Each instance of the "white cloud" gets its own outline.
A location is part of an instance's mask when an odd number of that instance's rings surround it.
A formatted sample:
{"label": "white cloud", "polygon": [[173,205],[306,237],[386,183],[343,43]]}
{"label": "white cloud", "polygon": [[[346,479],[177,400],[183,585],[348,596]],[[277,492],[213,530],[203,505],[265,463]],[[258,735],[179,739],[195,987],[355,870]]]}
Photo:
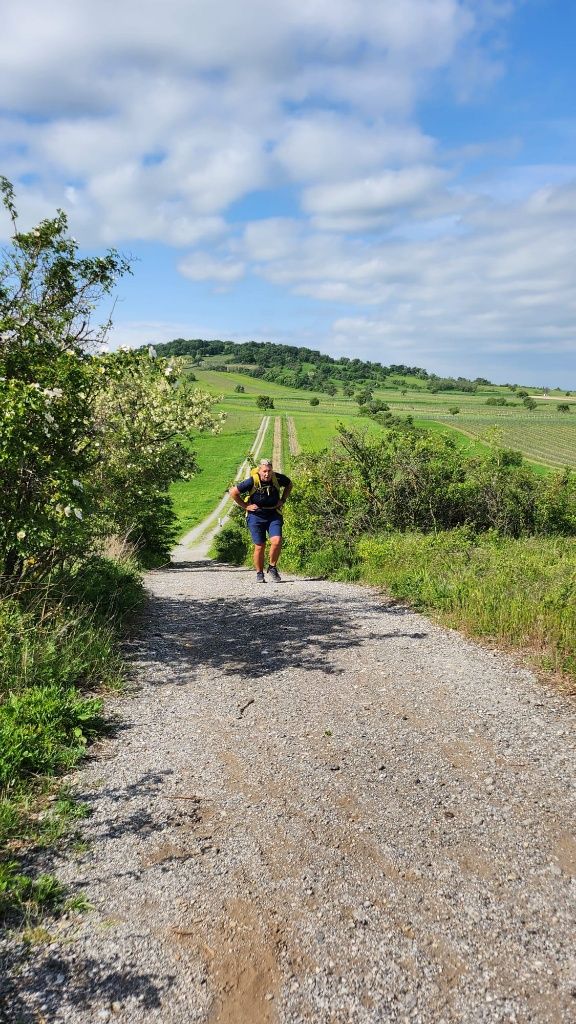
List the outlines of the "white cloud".
{"label": "white cloud", "polygon": [[214,281],[223,284],[230,284],[239,280],[244,276],[245,268],[243,263],[230,260],[221,260],[213,259],[201,253],[193,253],[184,258],[179,264],[178,268],[181,274],[192,281]]}
{"label": "white cloud", "polygon": [[355,231],[377,223],[391,213],[422,202],[431,197],[445,179],[445,174],[436,167],[416,167],[394,170],[346,182],[313,186],[305,190],[303,196],[303,205],[306,211],[317,217],[319,225],[330,228],[337,227],[341,217],[345,227]]}
{"label": "white cloud", "polygon": [[[38,179],[25,196],[35,210],[32,194],[62,203],[70,186],[75,188],[75,214],[90,243],[149,238],[185,245],[203,233],[197,218],[225,216],[230,205],[246,194],[283,183],[282,176],[303,185],[341,182],[344,188],[361,174],[378,175],[400,164],[422,162],[433,154],[434,145],[413,122],[413,105],[432,73],[447,66],[475,37],[475,21],[463,0],[403,0],[402,4],[376,4],[371,0],[314,0],[302,6],[289,0],[168,0],[160,7],[152,0],[104,0],[96,10],[90,0],[53,0],[49,8],[39,0],[8,0],[4,7],[0,51],[0,93],[11,100],[13,116],[2,165],[8,175],[35,174]],[[292,104],[305,104],[308,113],[295,117]],[[335,104],[347,112],[329,112]]]}
{"label": "white cloud", "polygon": [[459,223],[447,219],[443,230],[407,240],[389,235],[352,241],[341,236],[310,232],[290,221],[259,222],[246,229],[245,242],[247,258],[261,262],[260,274],[305,296],[370,311],[335,318],[333,344],[341,348],[346,341],[350,353],[360,345],[366,357],[380,344],[392,345],[397,357],[400,348],[419,353],[421,365],[433,365],[439,352],[468,357],[470,346],[484,352],[530,351],[567,352],[576,343],[576,293],[572,255],[576,205],[569,204],[576,191],[576,183],[537,192],[522,202],[504,204],[479,197],[469,203],[469,216]]}
{"label": "white cloud", "polygon": [[343,180],[386,164],[417,162],[431,154],[435,143],[414,125],[382,121],[374,123],[331,111],[304,115],[287,122],[284,133],[275,150],[276,159],[293,180],[305,182]]}

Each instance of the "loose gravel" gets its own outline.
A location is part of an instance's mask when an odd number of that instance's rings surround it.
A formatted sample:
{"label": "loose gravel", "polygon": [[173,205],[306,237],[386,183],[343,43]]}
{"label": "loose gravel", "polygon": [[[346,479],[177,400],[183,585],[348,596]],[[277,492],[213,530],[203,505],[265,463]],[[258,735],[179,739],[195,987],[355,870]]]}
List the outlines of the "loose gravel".
{"label": "loose gravel", "polygon": [[75,892],[84,894],[95,909],[49,925],[50,940],[27,947],[16,933],[4,941],[4,1022],[74,1024],[117,1020],[118,1024],[305,1024],[556,1022],[576,1021],[574,767],[574,706],[503,655],[491,653],[370,590],[347,584],[286,577],[281,584],[255,585],[252,571],[210,563],[181,548],[173,567],[149,574],[149,603],[130,646],[133,693],[109,704],[121,721],[115,735],[97,745],[88,764],[70,779],[94,813],[84,828],[87,851],[59,859],[56,874]]}

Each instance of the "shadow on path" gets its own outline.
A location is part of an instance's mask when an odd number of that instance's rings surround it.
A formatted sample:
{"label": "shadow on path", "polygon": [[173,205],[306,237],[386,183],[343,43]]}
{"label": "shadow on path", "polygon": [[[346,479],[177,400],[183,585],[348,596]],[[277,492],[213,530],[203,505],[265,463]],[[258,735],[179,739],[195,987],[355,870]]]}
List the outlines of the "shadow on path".
{"label": "shadow on path", "polygon": [[[341,674],[346,670],[337,664],[339,651],[384,645],[387,638],[407,637],[416,640],[426,638],[426,633],[405,632],[395,627],[407,612],[405,608],[372,601],[364,595],[357,599],[337,593],[293,595],[292,589],[269,584],[246,594],[204,599],[151,596],[145,615],[145,626],[127,646],[131,655],[140,661],[166,660],[176,672],[176,685],[186,683],[190,672],[200,667],[212,667],[231,677],[257,674],[262,679],[293,667],[330,674]],[[375,630],[360,630],[358,622],[376,611]],[[187,571],[206,570],[204,563],[187,563]],[[226,572],[213,564],[208,563],[208,571]],[[174,579],[177,586],[180,569],[175,568]]]}

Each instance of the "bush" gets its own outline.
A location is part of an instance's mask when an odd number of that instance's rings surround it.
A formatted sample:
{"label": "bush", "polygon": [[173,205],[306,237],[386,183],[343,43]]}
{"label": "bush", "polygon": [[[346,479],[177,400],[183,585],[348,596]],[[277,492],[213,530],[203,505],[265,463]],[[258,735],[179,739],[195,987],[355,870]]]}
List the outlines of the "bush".
{"label": "bush", "polygon": [[339,439],[330,450],[300,459],[293,499],[286,508],[297,533],[307,537],[307,551],[330,540],[343,541],[359,534],[370,534],[387,529],[433,531],[467,525],[478,532],[494,529],[511,536],[533,533],[553,521],[567,533],[573,533],[576,516],[576,501],[571,478],[553,493],[524,463],[520,453],[495,446],[470,459],[450,437],[416,429],[407,424],[395,425],[382,437],[368,437],[356,431],[339,428]]}
{"label": "bush", "polygon": [[560,412],[565,413],[569,413],[571,412],[571,408],[570,403],[558,403],[557,406],[557,410]]}
{"label": "bush", "polygon": [[237,393],[245,393],[245,389],[244,385],[240,384],[237,384],[233,390]]}
{"label": "bush", "polygon": [[229,523],[215,536],[211,550],[211,556],[220,561],[238,565],[244,564],[249,551],[249,541],[246,528],[236,523]]}
{"label": "bush", "polygon": [[309,404],[314,407],[317,407],[320,403],[318,397],[314,397],[310,399],[310,403]]}
{"label": "bush", "polygon": [[268,396],[264,395],[257,395],[256,402],[257,408],[264,410],[274,408],[274,402],[272,398]]}

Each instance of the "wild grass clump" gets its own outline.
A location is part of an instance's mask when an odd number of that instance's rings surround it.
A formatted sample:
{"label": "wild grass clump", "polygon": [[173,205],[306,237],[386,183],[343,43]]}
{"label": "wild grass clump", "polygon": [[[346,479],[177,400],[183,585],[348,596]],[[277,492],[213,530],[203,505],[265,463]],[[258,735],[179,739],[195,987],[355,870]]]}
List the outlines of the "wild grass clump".
{"label": "wild grass clump", "polygon": [[249,536],[246,527],[238,520],[233,520],[225,525],[216,535],[209,554],[218,561],[224,562],[235,565],[240,565],[244,564],[249,554]]}
{"label": "wild grass clump", "polygon": [[534,653],[539,665],[547,670],[565,673],[576,679],[576,540],[571,538],[534,536],[522,538],[504,537],[493,532],[477,536],[464,528],[432,534],[394,533],[361,539],[358,548],[362,579],[370,583],[383,585],[393,595],[422,610],[439,612],[443,622],[473,635],[492,638]]}
{"label": "wild grass clump", "polygon": [[14,843],[18,851],[61,841],[63,833],[62,821],[79,816],[59,799],[49,815],[38,818],[37,810],[59,775],[71,769],[84,756],[88,743],[107,728],[98,691],[122,686],[123,668],[118,646],[127,617],[143,599],[139,567],[131,560],[115,561],[95,556],[66,573],[62,572],[34,588],[22,588],[17,595],[0,597],[0,915],[9,910],[29,916],[35,906],[37,913],[61,903],[58,884],[48,876],[34,877],[14,855]]}

